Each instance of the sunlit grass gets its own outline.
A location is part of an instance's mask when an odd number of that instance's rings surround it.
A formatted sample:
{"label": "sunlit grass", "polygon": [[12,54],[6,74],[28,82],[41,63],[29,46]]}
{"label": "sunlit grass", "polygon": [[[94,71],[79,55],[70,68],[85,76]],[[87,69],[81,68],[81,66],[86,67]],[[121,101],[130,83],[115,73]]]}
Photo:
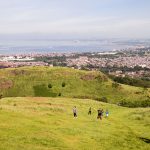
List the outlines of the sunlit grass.
{"label": "sunlit grass", "polygon": [[[40,97],[34,98],[29,97],[25,98],[21,98],[3,98],[0,102],[0,149],[9,150],[53,150],[99,150],[126,150],[130,149],[135,150],[146,150],[150,149],[150,145],[140,138],[150,139],[150,108],[139,108],[135,109],[119,107],[115,105],[102,103],[86,99],[82,100],[69,98],[44,98]],[[97,120],[97,109],[99,108],[108,109],[111,115],[107,118],[104,117],[102,121]],[[73,118],[72,110],[73,106],[77,106],[78,112],[78,118]],[[92,115],[88,116],[88,111],[89,107],[92,107]]]}
{"label": "sunlit grass", "polygon": [[[4,97],[18,97],[18,96],[22,97],[26,96],[39,97],[39,96],[44,97],[58,97],[60,92],[61,93],[61,97],[69,97],[74,98],[72,97],[89,98],[93,99],[97,98],[106,97],[110,103],[116,103],[122,100],[133,101],[146,100],[149,96],[150,98],[150,89],[146,92],[143,91],[143,88],[136,87],[124,85],[122,85],[118,88],[113,88],[112,85],[112,81],[105,76],[105,75],[100,72],[92,71],[89,72],[85,71],[76,70],[68,68],[55,67],[49,68],[51,67],[23,67],[15,69],[13,68],[7,69],[1,69],[0,72],[0,83],[5,77],[5,80],[12,81],[14,85],[9,88],[3,89],[5,88],[0,88],[0,94],[3,94]],[[66,86],[62,88],[62,82],[65,82]],[[52,88],[48,88],[48,84],[52,84]]]}

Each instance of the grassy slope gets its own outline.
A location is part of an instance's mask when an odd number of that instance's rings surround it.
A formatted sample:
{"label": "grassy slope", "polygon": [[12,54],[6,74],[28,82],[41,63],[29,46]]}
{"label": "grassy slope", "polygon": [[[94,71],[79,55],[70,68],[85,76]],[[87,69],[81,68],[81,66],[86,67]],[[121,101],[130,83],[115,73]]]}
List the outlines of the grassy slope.
{"label": "grassy slope", "polygon": [[[93,72],[81,71],[67,68],[63,68],[57,67],[59,68],[37,67],[21,67],[23,68],[13,69],[1,69],[0,72],[0,83],[5,83],[12,81],[13,85],[11,88],[4,89],[0,88],[0,93],[7,97],[29,96],[33,96],[38,97],[38,96],[49,97],[54,97],[58,96],[58,92],[59,93],[63,94],[60,96],[65,97],[86,97],[91,98],[95,97],[98,98],[103,97],[107,97],[110,103],[111,102],[116,102],[121,100],[124,99],[132,101],[141,100],[145,100],[149,94],[150,97],[150,89],[149,91],[145,91],[141,88],[124,85],[121,85],[121,88],[112,88],[112,82],[109,78],[107,82],[105,79],[107,78],[104,74],[92,71]],[[49,83],[53,84],[53,88],[51,89],[47,88]],[[63,80],[66,84],[66,87],[62,88],[62,84]]]}
{"label": "grassy slope", "polygon": [[[105,150],[130,150],[128,149],[137,150],[146,150],[150,149],[150,145],[146,143],[142,140],[140,138],[150,139],[150,108],[141,108],[135,109],[119,107],[111,104],[100,103],[100,102],[89,100],[83,100],[67,98],[28,98],[21,98],[3,98],[0,102],[0,149],[3,150],[47,150],[98,150],[96,149]],[[97,108],[109,109],[110,113],[109,118],[105,118],[101,121],[96,119],[97,115]],[[72,113],[72,109],[75,104],[78,109],[78,118],[73,118]],[[92,116],[88,116],[87,113],[88,109],[91,105],[92,109]]]}

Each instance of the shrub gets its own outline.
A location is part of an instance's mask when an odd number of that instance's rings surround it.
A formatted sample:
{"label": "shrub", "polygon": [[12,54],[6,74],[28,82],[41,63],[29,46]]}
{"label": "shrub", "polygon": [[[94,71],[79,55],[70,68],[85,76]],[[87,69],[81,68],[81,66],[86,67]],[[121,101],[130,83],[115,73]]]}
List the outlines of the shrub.
{"label": "shrub", "polygon": [[119,104],[121,106],[134,108],[139,107],[150,107],[150,99],[145,99],[147,100],[140,101],[136,101],[132,102],[124,100],[120,101]]}
{"label": "shrub", "polygon": [[113,84],[112,82],[112,87],[115,88],[121,87],[119,86],[121,85],[115,82]]}
{"label": "shrub", "polygon": [[48,84],[48,88],[52,88],[52,84]]}
{"label": "shrub", "polygon": [[125,84],[133,86],[141,87],[148,88],[150,87],[150,83],[149,79],[142,78],[138,78],[124,77],[118,77],[110,76],[114,81],[118,83]]}
{"label": "shrub", "polygon": [[61,96],[61,93],[59,93],[58,96]]}
{"label": "shrub", "polygon": [[3,95],[1,93],[0,95],[0,99],[2,99]]}
{"label": "shrub", "polygon": [[100,101],[107,103],[108,103],[108,99],[106,97],[102,97],[101,96]]}
{"label": "shrub", "polygon": [[139,114],[135,114],[137,115],[134,115],[132,119],[137,120],[143,120],[143,116]]}
{"label": "shrub", "polygon": [[141,106],[144,107],[150,107],[150,99],[146,99],[148,100],[141,101]]}
{"label": "shrub", "polygon": [[106,97],[102,97],[100,98],[94,98],[95,100],[103,102],[108,103],[108,99]]}
{"label": "shrub", "polygon": [[[92,99],[92,97],[91,96],[81,95],[76,95],[78,96],[73,96],[73,98],[84,99]],[[95,98],[95,100],[96,100],[96,99]]]}
{"label": "shrub", "polygon": [[62,82],[62,87],[65,87],[66,85],[66,83],[64,82]]}

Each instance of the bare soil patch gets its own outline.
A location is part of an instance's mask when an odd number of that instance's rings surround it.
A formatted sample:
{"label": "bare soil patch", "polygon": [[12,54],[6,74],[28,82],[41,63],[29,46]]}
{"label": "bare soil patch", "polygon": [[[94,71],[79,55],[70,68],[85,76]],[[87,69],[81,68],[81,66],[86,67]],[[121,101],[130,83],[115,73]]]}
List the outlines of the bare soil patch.
{"label": "bare soil patch", "polygon": [[83,75],[82,74],[81,79],[86,81],[91,80],[93,80],[97,77],[93,74],[85,74],[87,75]]}
{"label": "bare soil patch", "polygon": [[10,80],[6,80],[8,79],[1,78],[0,81],[0,89],[8,89],[12,87],[13,86],[13,82]]}

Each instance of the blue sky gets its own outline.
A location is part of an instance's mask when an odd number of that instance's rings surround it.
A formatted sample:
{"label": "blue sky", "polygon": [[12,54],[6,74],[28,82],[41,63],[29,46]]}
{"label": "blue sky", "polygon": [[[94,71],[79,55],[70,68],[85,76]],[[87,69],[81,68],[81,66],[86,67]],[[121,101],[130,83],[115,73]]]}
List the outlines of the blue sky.
{"label": "blue sky", "polygon": [[0,0],[0,35],[2,36],[15,37],[20,36],[28,38],[39,36],[41,37],[62,38],[125,38],[150,38],[150,0]]}

